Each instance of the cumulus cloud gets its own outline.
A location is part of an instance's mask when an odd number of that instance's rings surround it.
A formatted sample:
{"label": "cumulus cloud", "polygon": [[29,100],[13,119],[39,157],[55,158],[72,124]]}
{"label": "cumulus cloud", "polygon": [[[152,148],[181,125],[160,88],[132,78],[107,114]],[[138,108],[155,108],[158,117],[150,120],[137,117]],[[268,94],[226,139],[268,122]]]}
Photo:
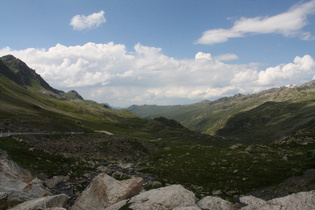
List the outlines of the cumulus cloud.
{"label": "cumulus cloud", "polygon": [[70,22],[70,24],[73,28],[75,30],[82,30],[90,28],[97,27],[106,22],[105,15],[104,17],[105,12],[102,10],[100,11],[87,16],[83,15],[77,15],[73,16]]}
{"label": "cumulus cloud", "polygon": [[199,52],[195,55],[195,59],[196,61],[199,60],[203,59],[208,60],[212,60],[212,57],[210,53],[207,53]]}
{"label": "cumulus cloud", "polygon": [[24,61],[54,87],[63,90],[76,89],[83,97],[100,102],[107,102],[115,106],[125,106],[135,104],[184,104],[196,102],[207,99],[211,100],[220,97],[241,93],[250,93],[277,86],[289,84],[299,84],[312,80],[315,76],[315,61],[310,55],[298,56],[290,63],[269,67],[263,70],[259,70],[260,64],[251,63],[247,64],[226,64],[223,60],[237,59],[237,55],[231,54],[213,56],[209,53],[198,52],[193,59],[174,59],[163,54],[161,48],[145,46],[139,43],[135,45],[132,51],[128,51],[124,45],[111,43],[104,44],[88,43],[83,45],[71,46],[57,45],[48,49],[40,49],[30,48],[23,50],[14,50],[7,47],[0,50],[0,55],[12,54]]}
{"label": "cumulus cloud", "polygon": [[302,4],[297,4],[292,7],[286,12],[274,16],[268,17],[261,17],[247,18],[243,17],[233,23],[235,24],[229,29],[216,29],[204,31],[202,36],[195,42],[201,44],[212,44],[225,42],[232,38],[236,38],[243,37],[249,34],[263,34],[274,33],[281,34],[287,37],[298,37],[304,40],[312,39],[313,38],[309,32],[301,31],[308,23],[307,19],[309,15],[315,14],[315,0],[310,1]]}
{"label": "cumulus cloud", "polygon": [[261,85],[269,85],[274,84],[278,82],[283,85],[290,84],[298,84],[302,82],[300,81],[307,81],[311,79],[314,75],[315,67],[315,63],[313,59],[310,55],[306,55],[302,57],[297,56],[292,63],[287,64],[282,66],[281,65],[274,67],[270,67],[268,68],[264,71],[259,72],[257,81]]}

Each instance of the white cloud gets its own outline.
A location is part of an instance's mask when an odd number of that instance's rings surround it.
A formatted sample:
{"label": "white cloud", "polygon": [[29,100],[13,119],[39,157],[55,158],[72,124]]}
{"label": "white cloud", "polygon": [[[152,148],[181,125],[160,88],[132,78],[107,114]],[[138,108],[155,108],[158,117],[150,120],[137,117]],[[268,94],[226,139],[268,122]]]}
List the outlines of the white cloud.
{"label": "white cloud", "polygon": [[105,16],[104,15],[105,13],[102,9],[101,11],[87,16],[83,15],[77,15],[73,16],[70,22],[70,24],[73,28],[75,30],[82,30],[90,28],[97,27],[106,22]]}
{"label": "white cloud", "polygon": [[305,40],[311,39],[313,38],[309,32],[302,31],[303,28],[308,24],[307,17],[315,13],[315,0],[314,0],[301,4],[297,4],[290,8],[287,12],[279,14],[274,16],[268,17],[261,17],[247,18],[243,17],[236,21],[234,23],[233,27],[229,29],[216,29],[205,31],[201,37],[195,42],[201,44],[212,44],[225,42],[232,38],[237,38],[242,37],[249,34],[255,33],[263,34],[274,33],[281,34],[288,37],[298,37]]}
{"label": "white cloud", "polygon": [[0,55],[12,54],[25,62],[38,73],[50,84],[54,87],[63,90],[76,89],[84,98],[95,100],[99,102],[107,102],[115,106],[125,106],[135,104],[184,104],[196,102],[206,99],[213,99],[238,93],[250,93],[268,88],[289,84],[299,84],[312,80],[315,76],[315,60],[309,55],[294,58],[292,63],[269,67],[264,70],[258,71],[259,64],[252,63],[246,64],[226,64],[221,60],[237,59],[236,55],[232,54],[213,56],[209,53],[198,52],[193,59],[175,59],[162,54],[162,48],[144,46],[139,43],[135,45],[133,51],[127,51],[125,45],[110,43],[104,44],[87,43],[81,46],[66,46],[59,44],[48,49],[37,49],[31,48],[23,50],[13,50],[9,48],[0,49]]}
{"label": "white cloud", "polygon": [[310,55],[306,55],[302,57],[297,56],[294,60],[294,61],[295,62],[284,65],[279,65],[275,67],[270,67],[268,68],[264,71],[259,72],[257,82],[261,85],[271,85],[277,83],[282,85],[291,84],[300,84],[302,80],[303,81],[305,82],[311,80],[314,75],[315,67],[315,63],[313,59]]}
{"label": "white cloud", "polygon": [[196,61],[199,60],[203,59],[208,60],[212,60],[212,57],[210,53],[207,53],[199,52],[195,55],[195,59]]}
{"label": "white cloud", "polygon": [[238,56],[235,54],[225,54],[217,56],[216,55],[215,59],[221,61],[236,60],[238,59]]}
{"label": "white cloud", "polygon": [[238,31],[222,29],[216,29],[212,30],[204,31],[202,37],[195,43],[202,44],[211,44],[220,43],[228,41],[229,38],[234,38],[243,37],[243,33]]}

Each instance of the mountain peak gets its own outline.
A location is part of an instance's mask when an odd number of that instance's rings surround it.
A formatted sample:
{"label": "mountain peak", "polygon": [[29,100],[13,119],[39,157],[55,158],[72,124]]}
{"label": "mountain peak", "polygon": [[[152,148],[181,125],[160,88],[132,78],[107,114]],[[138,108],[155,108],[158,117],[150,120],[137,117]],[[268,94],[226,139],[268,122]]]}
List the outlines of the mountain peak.
{"label": "mountain peak", "polygon": [[49,92],[57,95],[60,97],[72,100],[75,99],[84,100],[82,96],[74,90],[72,90],[66,93],[62,91],[55,89],[48,84],[40,75],[36,73],[37,72],[26,65],[23,61],[10,54],[0,57],[0,73],[9,79],[22,86],[36,91]]}
{"label": "mountain peak", "polygon": [[69,91],[65,94],[67,99],[74,100],[78,99],[80,100],[84,100],[82,96],[76,91],[75,90],[71,90]]}
{"label": "mountain peak", "polygon": [[4,74],[7,77],[20,85],[32,88],[32,89],[37,90],[45,89],[54,93],[58,94],[58,90],[57,90],[53,88],[38,74],[25,63],[21,60],[17,58],[12,55],[7,55],[0,58],[1,62],[8,68],[2,68],[0,69],[0,73]]}
{"label": "mountain peak", "polygon": [[[5,63],[8,66],[10,70],[14,72],[15,74],[21,71],[25,71],[23,72],[27,73],[31,72],[32,69],[31,69],[21,60],[10,54],[8,55],[6,55],[0,58],[4,64]],[[34,69],[33,71],[35,72]]]}
{"label": "mountain peak", "polygon": [[7,54],[9,55],[2,56],[1,59],[4,60],[16,60],[17,58],[11,54]]}

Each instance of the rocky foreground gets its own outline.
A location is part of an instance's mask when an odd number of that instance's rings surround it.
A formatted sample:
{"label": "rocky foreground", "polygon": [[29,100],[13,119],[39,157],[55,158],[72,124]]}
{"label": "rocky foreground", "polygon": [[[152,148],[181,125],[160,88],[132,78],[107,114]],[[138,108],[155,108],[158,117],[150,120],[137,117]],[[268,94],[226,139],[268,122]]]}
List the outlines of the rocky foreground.
{"label": "rocky foreground", "polygon": [[[254,209],[301,209],[306,210],[315,208],[315,191],[301,192],[278,198],[267,201],[253,196],[244,196],[240,198],[238,203],[233,203],[214,196],[207,196],[198,200],[192,192],[179,185],[171,185],[146,191],[143,189],[144,183],[144,179],[136,176],[126,180],[119,181],[105,173],[101,173],[94,178],[88,186],[77,198],[72,206],[69,205],[70,196],[63,194],[54,195],[49,188],[64,179],[46,180],[45,182],[31,176],[29,172],[20,167],[10,159],[6,152],[0,150],[0,205],[0,209],[10,208],[16,210],[45,209],[72,209],[70,210],[101,209],[113,210],[120,209],[135,209],[139,210],[150,209],[202,210],[209,209],[241,209],[245,210]],[[14,203],[21,203],[15,206]]]}

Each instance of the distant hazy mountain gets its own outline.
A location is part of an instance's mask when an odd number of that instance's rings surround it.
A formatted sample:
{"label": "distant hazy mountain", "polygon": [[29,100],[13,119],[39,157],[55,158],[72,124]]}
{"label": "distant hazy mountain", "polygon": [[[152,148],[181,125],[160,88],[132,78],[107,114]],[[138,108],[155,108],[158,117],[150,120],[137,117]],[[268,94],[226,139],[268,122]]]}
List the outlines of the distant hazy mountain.
{"label": "distant hazy mountain", "polygon": [[129,111],[144,118],[151,118],[161,116],[178,121],[186,127],[193,130],[214,135],[228,136],[232,138],[236,141],[245,142],[250,142],[269,143],[274,140],[290,134],[299,129],[310,126],[315,124],[315,82],[314,80],[297,87],[290,88],[286,87],[275,88],[252,94],[244,95],[240,94],[230,97],[221,98],[215,101],[204,101],[189,105],[163,106],[152,105],[132,106],[128,108]]}

